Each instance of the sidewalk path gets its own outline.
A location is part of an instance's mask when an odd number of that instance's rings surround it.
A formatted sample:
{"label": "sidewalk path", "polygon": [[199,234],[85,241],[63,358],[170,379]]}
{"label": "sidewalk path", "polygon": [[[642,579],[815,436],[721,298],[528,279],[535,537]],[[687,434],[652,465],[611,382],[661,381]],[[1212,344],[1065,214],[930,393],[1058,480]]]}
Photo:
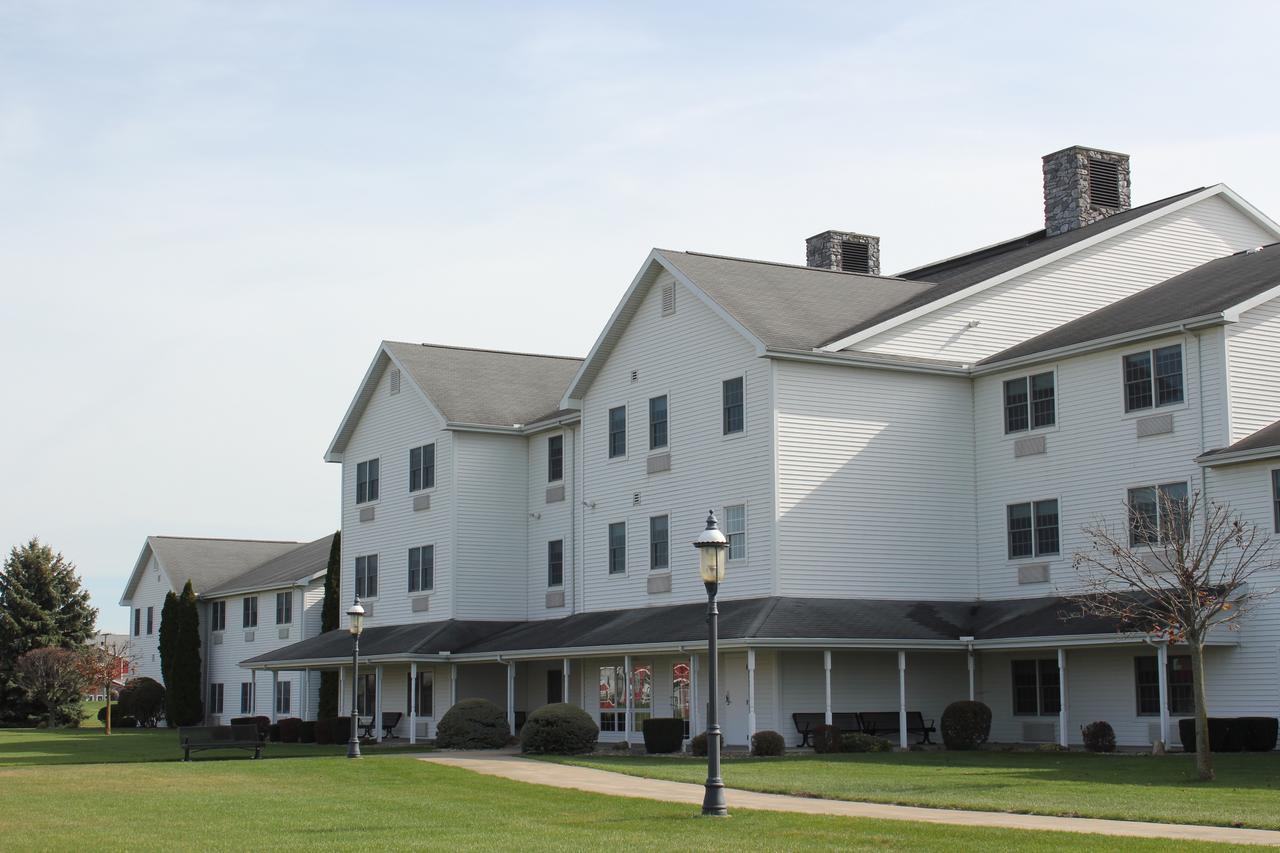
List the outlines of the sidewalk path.
{"label": "sidewalk path", "polygon": [[[726,789],[729,809],[750,809],[999,828],[1070,832],[1255,845],[1280,846],[1280,831],[1086,818],[1062,817],[916,807],[788,796]],[[421,756],[421,760],[522,782],[603,794],[701,805],[703,794],[702,785],[644,778],[600,770],[521,758],[507,753],[489,752],[459,753],[440,752]]]}

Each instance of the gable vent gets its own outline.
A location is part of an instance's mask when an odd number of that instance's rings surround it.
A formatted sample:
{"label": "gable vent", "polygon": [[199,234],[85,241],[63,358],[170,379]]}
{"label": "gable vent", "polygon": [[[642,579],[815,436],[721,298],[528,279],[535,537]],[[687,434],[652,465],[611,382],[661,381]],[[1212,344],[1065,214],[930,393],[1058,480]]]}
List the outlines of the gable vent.
{"label": "gable vent", "polygon": [[401,389],[401,373],[400,369],[396,368],[390,372],[389,387],[389,394],[394,395],[399,394]]}
{"label": "gable vent", "polygon": [[1105,207],[1121,207],[1121,200],[1118,163],[1091,157],[1088,161],[1088,180],[1090,200],[1093,205]]}
{"label": "gable vent", "polygon": [[857,242],[845,240],[840,243],[840,271],[865,274],[870,272],[870,256],[868,243],[862,242]]}
{"label": "gable vent", "polygon": [[634,382],[638,381],[638,370],[634,369],[630,371],[630,381],[634,383]]}
{"label": "gable vent", "polygon": [[675,312],[675,286],[673,282],[664,286],[662,290],[662,316],[672,316]]}
{"label": "gable vent", "polygon": [[633,493],[632,499],[633,501],[633,506],[639,506],[641,503],[641,493]]}

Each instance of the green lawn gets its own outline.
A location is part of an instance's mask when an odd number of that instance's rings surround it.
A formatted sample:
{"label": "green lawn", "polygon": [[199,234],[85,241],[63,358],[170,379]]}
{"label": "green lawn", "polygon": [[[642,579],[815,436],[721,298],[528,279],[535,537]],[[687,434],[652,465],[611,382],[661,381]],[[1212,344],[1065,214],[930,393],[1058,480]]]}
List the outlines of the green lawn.
{"label": "green lawn", "polygon": [[[1215,755],[1218,780],[1207,784],[1193,781],[1192,756],[1102,755],[1083,753],[1010,753],[980,752],[929,752],[826,756],[806,755],[767,759],[735,758],[725,760],[723,775],[726,785],[749,790],[872,802],[1040,814],[1244,826],[1280,830],[1280,753]],[[666,757],[588,756],[569,759],[549,759],[647,777],[693,782],[705,780],[705,759]]]}
{"label": "green lawn", "polygon": [[[1170,849],[1170,843],[1061,833],[1043,833],[742,811],[726,821],[700,819],[689,806],[603,796],[523,784],[421,762],[403,755],[378,754],[358,763],[331,756],[289,760],[222,760],[145,762],[150,740],[170,740],[150,732],[115,736],[0,729],[0,800],[0,834],[6,850],[81,850],[89,837],[116,839],[117,844],[140,850],[347,849],[548,850],[614,849],[643,850],[921,850],[925,851],[1018,850],[1059,852],[1080,850],[1157,851]],[[1181,844],[1179,850],[1224,850],[1225,846]],[[82,750],[85,760],[122,763],[68,763]]]}
{"label": "green lawn", "polygon": [[104,707],[105,703],[101,701],[86,701],[82,703],[82,710],[83,718],[81,724],[81,728],[102,728],[104,724],[97,719],[97,713]]}

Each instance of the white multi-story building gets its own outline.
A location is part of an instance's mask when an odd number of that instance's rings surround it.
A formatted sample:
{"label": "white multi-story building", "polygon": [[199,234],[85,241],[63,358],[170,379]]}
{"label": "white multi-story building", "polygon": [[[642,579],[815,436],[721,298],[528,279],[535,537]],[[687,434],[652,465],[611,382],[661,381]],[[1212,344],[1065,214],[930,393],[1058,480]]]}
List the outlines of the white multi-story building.
{"label": "white multi-story building", "polygon": [[[698,731],[706,696],[704,599],[692,543],[712,507],[732,543],[721,603],[722,675],[716,701],[730,745],[763,728],[794,736],[793,713],[916,712],[935,719],[950,701],[974,696],[993,708],[995,740],[1078,742],[1082,723],[1108,719],[1125,745],[1164,740],[1192,702],[1186,653],[1095,619],[1063,619],[1067,594],[1081,587],[1071,556],[1088,545],[1081,526],[1100,516],[1125,524],[1131,507],[1145,511],[1160,491],[1228,502],[1270,532],[1280,520],[1280,264],[1279,227],[1222,184],[1131,208],[1129,157],[1074,147],[1044,157],[1046,227],[1024,236],[895,276],[880,276],[877,238],[828,230],[808,240],[807,267],[657,249],[650,253],[585,360],[383,342],[326,455],[343,467],[342,602],[359,595],[368,613],[358,694],[361,713],[400,712],[399,734],[430,738],[437,717],[460,697],[485,696],[506,707],[513,724],[544,702],[577,702],[599,720],[603,739],[631,740],[646,716],[682,716]],[[1280,700],[1280,605],[1267,605],[1235,632],[1215,636],[1207,658],[1211,714],[1275,716]],[[340,669],[349,703],[351,638],[340,630],[246,657],[246,669],[279,673]]]}

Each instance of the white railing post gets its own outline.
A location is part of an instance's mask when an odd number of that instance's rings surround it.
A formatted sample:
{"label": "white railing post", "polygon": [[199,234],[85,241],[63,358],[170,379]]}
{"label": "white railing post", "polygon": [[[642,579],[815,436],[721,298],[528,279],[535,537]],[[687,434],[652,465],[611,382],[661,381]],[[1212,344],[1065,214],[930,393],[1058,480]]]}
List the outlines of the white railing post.
{"label": "white railing post", "polygon": [[832,713],[832,688],[831,684],[832,662],[832,655],[830,650],[824,650],[823,654],[823,658],[825,685],[825,704],[824,721],[826,725],[830,726],[833,720]]}
{"label": "white railing post", "polygon": [[747,734],[749,743],[756,730],[755,685],[756,657],[755,649],[749,648],[747,652],[747,699],[748,713],[747,718],[748,730]]}
{"label": "white railing post", "polygon": [[417,687],[417,662],[412,662],[410,667],[409,682],[409,744],[416,744],[416,735],[418,704]]}
{"label": "white railing post", "polygon": [[1059,720],[1059,744],[1063,747],[1068,746],[1068,735],[1067,731],[1068,717],[1068,703],[1066,657],[1064,648],[1057,648],[1057,659],[1059,682],[1059,699],[1060,703]]}
{"label": "white railing post", "polygon": [[1159,690],[1160,738],[1167,748],[1169,741],[1169,728],[1168,681],[1168,645],[1166,641],[1157,646],[1158,690]]}
{"label": "white railing post", "polygon": [[905,650],[899,650],[898,655],[899,683],[899,745],[902,750],[908,750],[906,683],[906,654]]}

